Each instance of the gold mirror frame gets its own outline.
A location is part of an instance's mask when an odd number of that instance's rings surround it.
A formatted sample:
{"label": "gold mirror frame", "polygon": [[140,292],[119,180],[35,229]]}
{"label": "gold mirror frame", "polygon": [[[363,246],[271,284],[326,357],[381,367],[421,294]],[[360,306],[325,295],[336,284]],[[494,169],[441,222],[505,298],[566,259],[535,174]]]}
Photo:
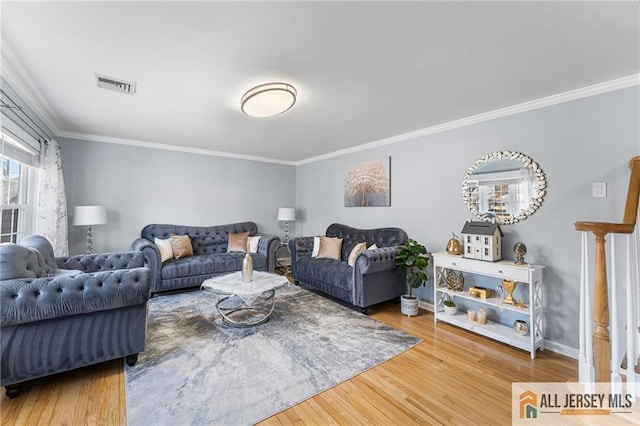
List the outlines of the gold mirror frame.
{"label": "gold mirror frame", "polygon": [[[523,220],[530,216],[541,206],[546,190],[546,183],[545,174],[535,161],[522,153],[510,151],[496,151],[482,157],[476,161],[467,169],[462,184],[462,192],[463,200],[471,212],[480,219],[484,221],[491,221],[495,219],[501,225],[512,224]],[[512,166],[505,170],[495,166],[503,162]],[[491,175],[484,183],[478,176]],[[489,171],[483,172],[483,167]],[[518,164],[519,168],[512,167]],[[510,199],[505,202],[505,197]]]}

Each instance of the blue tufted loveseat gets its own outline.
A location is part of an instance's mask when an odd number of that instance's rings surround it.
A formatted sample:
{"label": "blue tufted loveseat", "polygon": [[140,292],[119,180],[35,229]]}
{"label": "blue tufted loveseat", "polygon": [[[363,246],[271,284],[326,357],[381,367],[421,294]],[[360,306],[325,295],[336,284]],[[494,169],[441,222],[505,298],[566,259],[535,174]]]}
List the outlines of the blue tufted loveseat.
{"label": "blue tufted loveseat", "polygon": [[[152,295],[164,292],[199,287],[203,281],[217,275],[241,270],[245,253],[235,252],[227,252],[229,234],[248,232],[250,236],[261,235],[258,247],[258,252],[251,254],[255,270],[274,272],[275,266],[275,250],[280,246],[280,239],[276,236],[258,233],[257,225],[253,222],[236,223],[209,227],[162,224],[151,224],[144,227],[141,232],[141,237],[133,242],[133,249],[144,252],[147,266],[151,269],[152,283]],[[172,234],[189,236],[192,244],[194,255],[177,259],[170,259],[162,263],[159,250],[154,242],[155,238],[162,239],[168,239]]]}
{"label": "blue tufted loveseat", "polygon": [[10,398],[18,396],[25,381],[125,356],[128,365],[135,365],[139,353],[145,349],[147,304],[150,294],[150,270],[144,266],[144,256],[139,252],[133,252],[55,257],[51,244],[43,236],[31,235],[18,244],[8,243],[0,244],[0,339],[1,343],[0,380]]}
{"label": "blue tufted loveseat", "polygon": [[[291,274],[296,283],[303,283],[360,308],[366,315],[368,307],[381,302],[399,297],[405,290],[405,276],[395,265],[396,246],[405,244],[408,238],[406,232],[399,228],[383,228],[364,230],[334,223],[327,228],[325,236],[343,238],[340,260],[312,257],[314,237],[298,237],[289,241],[288,246],[291,256]],[[353,268],[347,262],[353,246],[364,241],[368,247],[374,244],[379,248],[364,251],[357,256]]]}

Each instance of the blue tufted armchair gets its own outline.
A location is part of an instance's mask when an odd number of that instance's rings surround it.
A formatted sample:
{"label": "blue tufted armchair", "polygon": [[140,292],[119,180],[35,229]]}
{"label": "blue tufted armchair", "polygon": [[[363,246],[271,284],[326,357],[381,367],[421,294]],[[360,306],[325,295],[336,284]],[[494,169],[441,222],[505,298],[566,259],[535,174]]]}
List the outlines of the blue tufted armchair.
{"label": "blue tufted armchair", "polygon": [[29,380],[117,358],[124,357],[129,365],[135,365],[139,353],[145,349],[147,304],[150,294],[150,270],[144,266],[144,255],[140,252],[133,252],[55,257],[51,245],[44,237],[35,235],[25,238],[20,244],[0,243],[0,315],[1,385],[5,386],[7,397],[14,398],[19,395],[22,383]]}

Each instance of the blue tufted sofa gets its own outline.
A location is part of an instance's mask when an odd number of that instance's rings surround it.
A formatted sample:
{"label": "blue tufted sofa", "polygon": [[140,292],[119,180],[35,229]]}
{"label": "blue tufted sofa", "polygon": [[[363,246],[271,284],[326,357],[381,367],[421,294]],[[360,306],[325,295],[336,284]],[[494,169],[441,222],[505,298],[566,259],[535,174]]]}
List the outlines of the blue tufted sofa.
{"label": "blue tufted sofa", "polygon": [[[141,237],[133,242],[133,249],[144,252],[147,266],[151,269],[152,281],[152,295],[163,292],[199,287],[203,281],[216,275],[242,270],[242,264],[245,254],[238,252],[227,252],[229,234],[248,232],[250,236],[261,235],[258,247],[258,252],[251,254],[255,270],[274,272],[275,266],[275,251],[280,245],[280,237],[263,234],[259,234],[257,226],[254,222],[243,222],[224,225],[205,227],[162,224],[151,224],[144,227],[141,232]],[[167,260],[162,264],[158,247],[154,244],[155,238],[168,239],[172,234],[189,235],[195,256]]]}
{"label": "blue tufted sofa", "polygon": [[[303,283],[360,308],[366,315],[368,307],[381,302],[399,297],[405,290],[404,274],[395,265],[396,247],[405,243],[409,236],[400,228],[384,228],[365,230],[355,228],[340,224],[332,224],[327,228],[325,236],[343,238],[341,260],[311,257],[314,237],[298,237],[289,241],[288,246],[291,256],[291,274],[296,283]],[[364,251],[357,256],[354,267],[349,266],[347,260],[354,246],[362,242],[366,242],[367,247],[375,243],[377,249]]]}
{"label": "blue tufted sofa", "polygon": [[31,235],[18,244],[8,243],[0,244],[0,299],[1,383],[10,399],[18,396],[25,381],[125,356],[128,365],[135,365],[139,353],[145,349],[147,304],[150,294],[150,270],[144,266],[144,256],[139,252],[133,252],[55,257],[51,244],[43,236]]}

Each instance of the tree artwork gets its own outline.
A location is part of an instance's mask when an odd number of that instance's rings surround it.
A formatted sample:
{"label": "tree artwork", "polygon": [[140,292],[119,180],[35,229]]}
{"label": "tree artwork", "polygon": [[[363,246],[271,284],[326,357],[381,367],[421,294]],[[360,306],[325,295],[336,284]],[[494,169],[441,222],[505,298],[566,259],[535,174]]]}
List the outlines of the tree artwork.
{"label": "tree artwork", "polygon": [[353,165],[347,172],[345,178],[345,207],[360,206],[390,206],[389,187],[389,174],[388,170],[389,160],[387,159],[387,166],[381,161],[373,160],[360,163]]}

